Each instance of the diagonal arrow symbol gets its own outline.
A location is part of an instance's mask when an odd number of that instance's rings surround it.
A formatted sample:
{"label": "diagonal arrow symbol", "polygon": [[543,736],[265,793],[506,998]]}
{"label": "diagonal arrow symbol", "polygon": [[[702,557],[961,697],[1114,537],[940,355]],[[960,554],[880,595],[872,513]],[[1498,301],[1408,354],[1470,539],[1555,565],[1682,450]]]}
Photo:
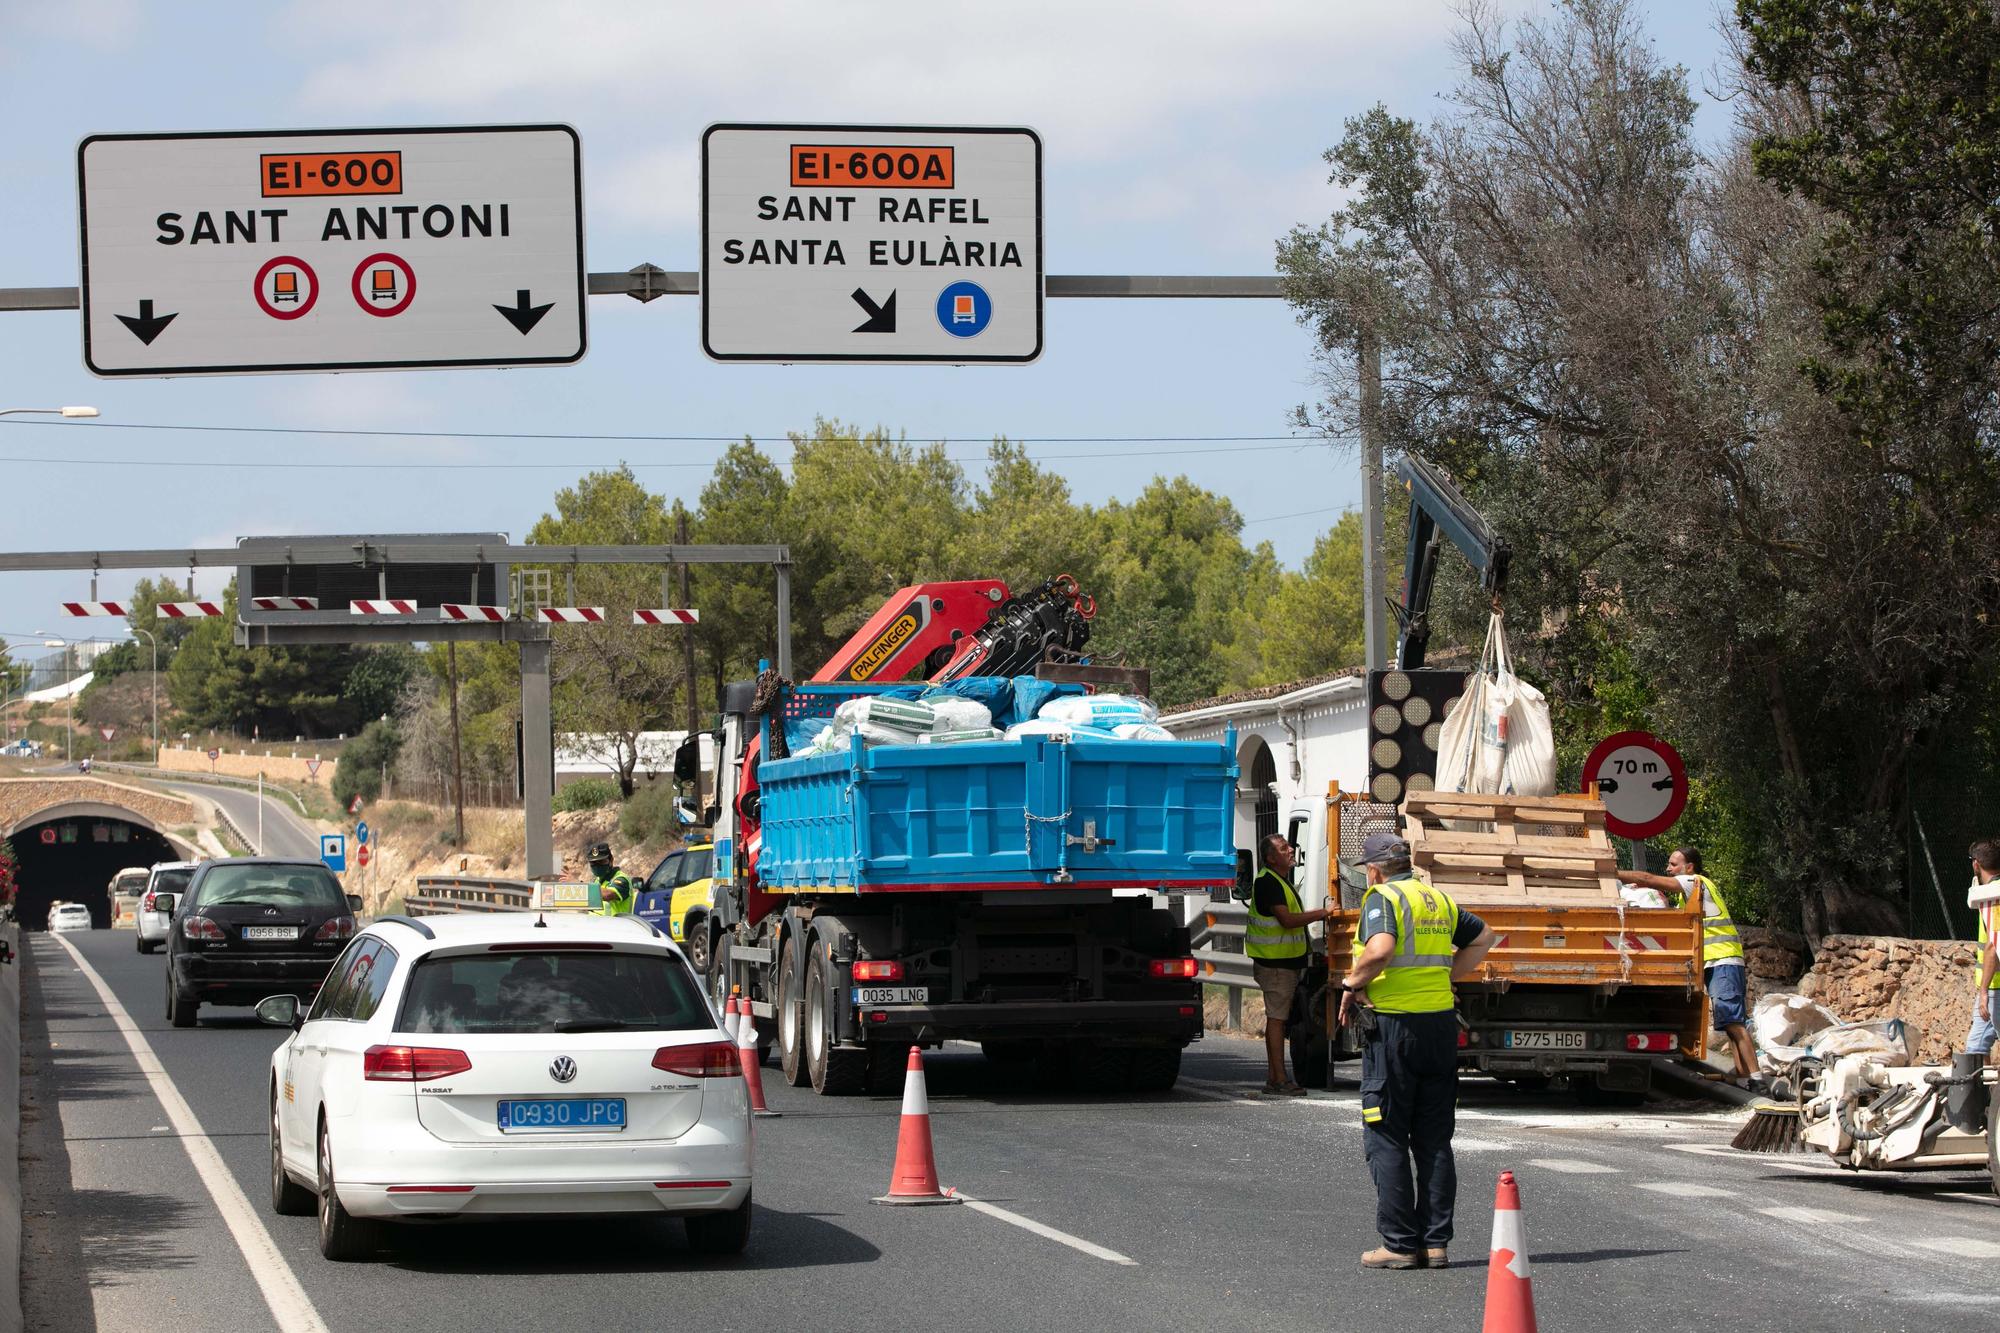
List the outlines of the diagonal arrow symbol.
{"label": "diagonal arrow symbol", "polygon": [[493,308],[508,320],[525,337],[553,306],[553,302],[536,306],[530,306],[530,292],[526,289],[517,289],[516,305],[510,306],[495,304]]}
{"label": "diagonal arrow symbol", "polygon": [[154,312],[154,300],[139,301],[139,312],[137,316],[119,315],[115,316],[144,344],[149,346],[177,316],[178,311],[155,317]]}
{"label": "diagonal arrow symbol", "polygon": [[851,293],[852,299],[866,311],[869,318],[852,331],[858,333],[894,333],[896,329],[896,293],[893,289],[886,299],[879,305],[862,289],[858,288]]}

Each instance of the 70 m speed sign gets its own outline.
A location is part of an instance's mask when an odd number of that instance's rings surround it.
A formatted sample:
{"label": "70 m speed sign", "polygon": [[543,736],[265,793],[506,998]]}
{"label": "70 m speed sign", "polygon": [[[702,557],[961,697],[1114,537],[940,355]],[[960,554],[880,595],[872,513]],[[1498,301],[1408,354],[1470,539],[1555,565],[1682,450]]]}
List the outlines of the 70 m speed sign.
{"label": "70 m speed sign", "polygon": [[1607,828],[1612,834],[1640,841],[1663,833],[1677,821],[1685,808],[1688,792],[1687,773],[1680,755],[1672,746],[1649,732],[1633,730],[1614,734],[1597,743],[1584,764],[1582,779],[1586,792],[1594,782],[1607,811]]}

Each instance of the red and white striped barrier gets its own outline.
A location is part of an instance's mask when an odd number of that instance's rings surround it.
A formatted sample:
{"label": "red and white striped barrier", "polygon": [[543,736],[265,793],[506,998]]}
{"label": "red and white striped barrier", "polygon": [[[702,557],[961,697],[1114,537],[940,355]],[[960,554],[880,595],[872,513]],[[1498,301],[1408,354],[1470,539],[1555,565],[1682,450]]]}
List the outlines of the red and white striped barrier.
{"label": "red and white striped barrier", "polygon": [[1611,951],[1664,951],[1667,946],[1659,937],[1629,932],[1622,935],[1608,935],[1604,937],[1604,949]]}
{"label": "red and white striped barrier", "polygon": [[314,611],[319,609],[319,599],[315,597],[281,596],[258,596],[251,599],[254,609],[262,611]]}
{"label": "red and white striped barrier", "polygon": [[632,623],[653,625],[670,624],[686,624],[690,625],[698,623],[700,613],[695,609],[658,608],[660,609],[635,609],[632,613]]}
{"label": "red and white striped barrier", "polygon": [[221,603],[213,601],[197,600],[182,602],[162,602],[156,606],[156,619],[208,618],[219,617],[224,613]]}
{"label": "red and white striped barrier", "polygon": [[352,614],[365,616],[388,615],[415,615],[419,608],[417,602],[401,599],[388,599],[384,600],[350,600],[349,609]]}
{"label": "red and white striped barrier", "polygon": [[565,623],[602,623],[605,618],[605,607],[548,607],[540,608],[536,617],[544,622]]}
{"label": "red and white striped barrier", "polygon": [[89,601],[87,602],[62,602],[63,613],[67,616],[76,617],[111,616],[122,617],[128,615],[128,605],[124,603]]}
{"label": "red and white striped barrier", "polygon": [[499,622],[507,619],[507,608],[500,606],[469,604],[442,604],[440,608],[441,618],[448,621],[461,622]]}

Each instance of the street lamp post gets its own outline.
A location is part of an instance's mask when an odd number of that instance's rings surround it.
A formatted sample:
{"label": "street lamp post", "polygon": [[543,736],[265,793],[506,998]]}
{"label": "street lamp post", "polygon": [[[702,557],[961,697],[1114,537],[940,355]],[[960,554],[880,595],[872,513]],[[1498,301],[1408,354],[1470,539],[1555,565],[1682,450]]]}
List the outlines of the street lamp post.
{"label": "street lamp post", "polygon": [[64,649],[64,680],[66,715],[65,750],[65,766],[73,762],[73,729],[74,679],[75,674],[73,646],[62,637],[46,637],[43,641],[43,647],[58,647]]}
{"label": "street lamp post", "polygon": [[26,408],[0,409],[0,416],[16,414],[38,414],[57,415],[67,418],[93,418],[99,415],[98,409],[90,406],[67,406],[59,408]]}
{"label": "street lamp post", "polygon": [[157,675],[158,671],[157,640],[154,634],[134,626],[131,632],[145,637],[149,642],[152,652],[152,667],[149,692],[150,698],[152,740],[155,765],[159,763],[159,737],[157,703]]}

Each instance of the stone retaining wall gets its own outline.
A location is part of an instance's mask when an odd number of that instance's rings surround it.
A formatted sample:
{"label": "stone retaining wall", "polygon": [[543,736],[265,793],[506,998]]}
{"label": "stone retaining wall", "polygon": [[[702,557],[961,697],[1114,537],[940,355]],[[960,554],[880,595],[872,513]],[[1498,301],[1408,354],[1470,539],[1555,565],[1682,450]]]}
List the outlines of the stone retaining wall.
{"label": "stone retaining wall", "polygon": [[1847,1021],[1869,1021],[1897,1016],[1920,1031],[1919,1063],[1942,1063],[1964,1042],[1976,997],[1978,946],[1970,941],[1911,940],[1889,936],[1825,936],[1817,958],[1796,989],[1815,999]]}
{"label": "stone retaining wall", "polygon": [[59,777],[0,779],[0,830],[17,827],[40,811],[74,803],[88,802],[130,810],[165,832],[198,822],[194,803],[180,796],[95,778]]}

